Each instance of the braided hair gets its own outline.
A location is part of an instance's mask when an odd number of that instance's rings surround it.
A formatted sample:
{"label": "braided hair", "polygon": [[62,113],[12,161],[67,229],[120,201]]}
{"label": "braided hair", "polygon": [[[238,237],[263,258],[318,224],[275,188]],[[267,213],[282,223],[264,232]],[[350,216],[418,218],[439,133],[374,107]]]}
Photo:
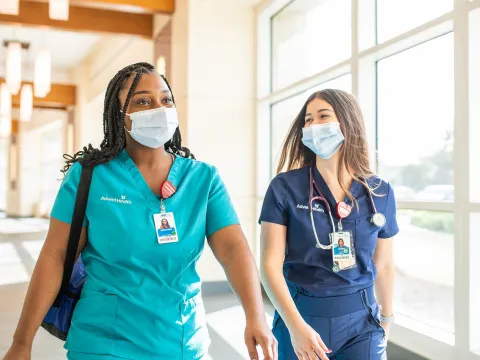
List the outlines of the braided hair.
{"label": "braided hair", "polygon": [[[140,62],[128,66],[119,71],[111,80],[107,88],[104,103],[103,122],[104,138],[99,149],[95,148],[90,144],[72,156],[68,154],[64,154],[63,158],[67,161],[62,171],[65,174],[71,166],[76,162],[80,162],[82,165],[93,166],[107,163],[116,157],[125,148],[126,142],[126,138],[124,128],[124,123],[127,110],[130,101],[142,74],[151,74],[156,73],[153,65],[144,62]],[[173,136],[164,146],[166,151],[180,156],[186,158],[195,158],[188,148],[181,146],[181,134],[178,126]],[[132,74],[135,74],[133,81],[126,98],[125,103],[122,110],[119,98],[119,94]],[[160,75],[165,82],[172,95],[172,101],[175,103],[171,88],[166,78],[162,75]]]}

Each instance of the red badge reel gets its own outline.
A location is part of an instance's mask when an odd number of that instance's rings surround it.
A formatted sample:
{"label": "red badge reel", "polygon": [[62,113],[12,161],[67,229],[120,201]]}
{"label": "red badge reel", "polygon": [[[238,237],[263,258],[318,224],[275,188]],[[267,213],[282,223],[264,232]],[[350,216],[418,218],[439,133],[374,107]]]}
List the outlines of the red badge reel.
{"label": "red badge reel", "polygon": [[337,203],[336,208],[337,215],[339,219],[342,219],[348,217],[351,212],[351,206],[347,205],[344,201]]}
{"label": "red badge reel", "polygon": [[176,187],[169,181],[167,180],[163,182],[160,188],[160,194],[163,200],[171,197],[176,191],[177,190]]}

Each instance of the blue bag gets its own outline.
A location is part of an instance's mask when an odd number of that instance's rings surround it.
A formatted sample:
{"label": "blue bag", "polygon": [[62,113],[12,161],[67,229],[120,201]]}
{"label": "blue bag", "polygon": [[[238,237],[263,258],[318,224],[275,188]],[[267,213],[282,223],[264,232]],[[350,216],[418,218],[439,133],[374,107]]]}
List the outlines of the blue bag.
{"label": "blue bag", "polygon": [[45,329],[54,336],[64,341],[67,337],[74,309],[76,304],[80,298],[81,292],[86,279],[86,272],[80,256],[75,263],[76,255],[84,220],[90,186],[93,173],[93,167],[89,166],[83,166],[77,193],[68,242],[61,287],[59,292],[53,304],[47,313],[41,325]]}

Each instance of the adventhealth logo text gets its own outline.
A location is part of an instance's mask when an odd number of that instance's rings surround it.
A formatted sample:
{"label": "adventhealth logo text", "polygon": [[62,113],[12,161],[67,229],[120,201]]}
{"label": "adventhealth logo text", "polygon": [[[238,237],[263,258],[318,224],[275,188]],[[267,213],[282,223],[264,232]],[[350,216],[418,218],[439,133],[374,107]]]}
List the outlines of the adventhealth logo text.
{"label": "adventhealth logo text", "polygon": [[121,198],[120,199],[116,198],[112,198],[103,196],[101,197],[101,201],[105,201],[117,203],[126,204],[132,204],[132,202],[131,201],[126,199],[126,196],[121,196]]}
{"label": "adventhealth logo text", "polygon": [[[321,212],[323,213],[324,211],[320,206],[319,208],[319,204],[313,204],[313,206],[312,210],[314,211]],[[309,207],[305,205],[296,204],[298,209],[309,210]]]}

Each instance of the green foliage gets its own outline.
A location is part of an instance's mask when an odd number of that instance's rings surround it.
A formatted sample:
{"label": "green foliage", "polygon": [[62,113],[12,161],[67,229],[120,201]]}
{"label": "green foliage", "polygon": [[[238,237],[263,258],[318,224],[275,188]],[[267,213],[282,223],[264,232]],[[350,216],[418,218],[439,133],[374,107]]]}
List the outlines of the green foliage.
{"label": "green foliage", "polygon": [[411,224],[427,230],[442,232],[453,234],[454,230],[454,217],[452,213],[443,212],[427,211],[411,211]]}

